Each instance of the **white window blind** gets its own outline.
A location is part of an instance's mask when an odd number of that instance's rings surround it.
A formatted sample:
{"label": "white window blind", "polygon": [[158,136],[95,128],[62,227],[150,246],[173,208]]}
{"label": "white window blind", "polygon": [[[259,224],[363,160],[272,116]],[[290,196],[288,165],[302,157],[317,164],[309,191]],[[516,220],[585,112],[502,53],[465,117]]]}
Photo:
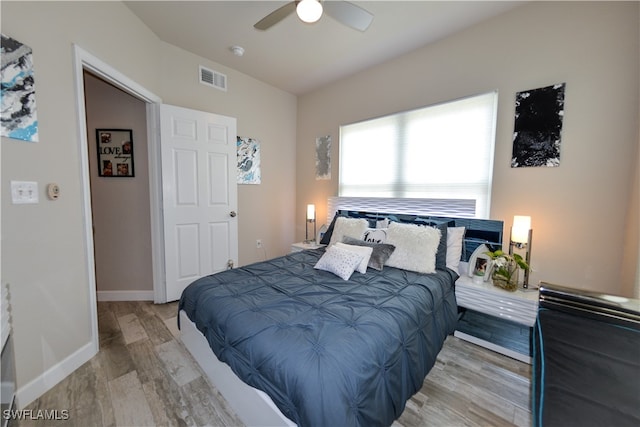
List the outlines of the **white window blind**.
{"label": "white window blind", "polygon": [[444,199],[476,199],[476,217],[488,219],[489,213],[494,151],[497,92],[485,94],[347,125],[340,126],[340,139],[339,196],[351,197],[439,198]]}

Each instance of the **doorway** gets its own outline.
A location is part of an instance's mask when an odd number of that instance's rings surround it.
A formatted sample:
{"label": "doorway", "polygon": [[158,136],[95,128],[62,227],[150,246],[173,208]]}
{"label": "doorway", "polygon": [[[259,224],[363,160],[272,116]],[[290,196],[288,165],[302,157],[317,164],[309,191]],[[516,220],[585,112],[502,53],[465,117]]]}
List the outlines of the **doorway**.
{"label": "doorway", "polygon": [[85,103],[84,72],[88,72],[145,103],[147,132],[149,201],[150,205],[151,247],[152,270],[154,297],[154,302],[166,302],[166,294],[164,287],[159,285],[164,281],[163,244],[163,232],[161,216],[161,182],[158,147],[159,137],[158,127],[161,99],[136,83],[115,69],[76,45],[73,45],[74,59],[79,149],[79,157],[81,164],[81,183],[84,237],[86,252],[85,267],[88,289],[87,307],[90,313],[91,349],[94,356],[99,349],[95,263],[91,198],[91,187],[89,161],[89,142],[87,138],[88,133]]}
{"label": "doorway", "polygon": [[[86,71],[83,74],[85,93],[85,101],[91,194],[97,301],[153,300],[150,211],[146,116],[146,103],[141,100]],[[127,134],[131,132],[131,154],[124,155],[122,136]],[[108,173],[102,168],[101,161],[112,166]],[[121,174],[118,165],[126,165],[126,174]],[[98,152],[105,150],[111,154],[99,156]],[[98,151],[98,141],[101,136],[102,140]]]}
{"label": "doorway", "polygon": [[[143,226],[151,231],[145,252],[151,254],[151,272],[154,303],[168,302],[168,279],[172,283],[185,276],[199,277],[214,273],[217,266],[237,265],[237,240],[236,129],[236,118],[160,104],[162,100],[95,57],[74,45],[81,177],[83,220],[86,254],[86,274],[88,286],[92,349],[97,353],[98,347],[96,275],[96,253],[94,243],[90,159],[97,161],[97,155],[91,158],[88,127],[85,100],[84,75],[88,73],[118,89],[121,95],[132,96],[145,106],[148,171],[139,177],[148,181],[148,225]],[[198,254],[201,261],[197,270],[192,271],[183,263],[178,262],[185,249],[191,254]],[[204,222],[181,223],[187,214],[183,202],[195,206],[194,214]],[[194,175],[193,168],[173,167],[198,163],[201,173]],[[163,168],[167,171],[166,181],[173,183],[163,191]],[[174,114],[162,120],[160,112],[174,109]],[[179,265],[178,274],[168,274],[175,265]],[[178,236],[178,240],[165,241],[165,236],[173,237]],[[197,229],[202,231],[198,235],[188,232]],[[109,178],[108,186],[113,187],[115,182]],[[122,183],[131,178],[121,176]],[[160,146],[161,132],[165,143]],[[117,209],[113,215],[124,215]],[[180,293],[172,292],[172,299]],[[221,251],[221,243],[226,247]]]}

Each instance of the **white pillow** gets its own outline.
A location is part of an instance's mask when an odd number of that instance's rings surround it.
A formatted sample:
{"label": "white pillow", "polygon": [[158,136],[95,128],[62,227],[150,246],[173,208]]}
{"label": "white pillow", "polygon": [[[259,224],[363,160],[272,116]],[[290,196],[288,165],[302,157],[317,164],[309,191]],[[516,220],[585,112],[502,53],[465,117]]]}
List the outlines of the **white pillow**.
{"label": "white pillow", "polygon": [[388,228],[367,228],[364,233],[363,240],[370,243],[386,243],[387,234]]}
{"label": "white pillow", "polygon": [[441,235],[440,230],[434,227],[420,226],[413,224],[404,224],[393,222],[389,225],[386,243],[394,245],[396,248],[385,264],[389,266],[422,273],[431,273],[435,272],[435,259]]}
{"label": "white pillow", "polygon": [[380,229],[383,228],[387,229],[391,221],[387,218],[384,218],[384,219],[376,221],[376,228]]}
{"label": "white pillow", "polygon": [[326,251],[318,261],[314,267],[314,268],[330,272],[338,276],[344,280],[348,280],[359,264],[362,258],[361,254],[338,247],[334,245],[335,246],[328,247]]}
{"label": "white pillow", "polygon": [[363,257],[359,264],[356,268],[357,271],[363,274],[366,273],[368,264],[373,251],[372,247],[361,246],[349,245],[341,242],[337,242],[335,246],[344,249],[360,254]]}
{"label": "white pillow", "polygon": [[368,221],[361,218],[360,219],[354,218],[338,217],[335,222],[329,245],[331,246],[338,242],[342,242],[345,235],[353,238],[362,239],[366,230],[368,227]]}
{"label": "white pillow", "polygon": [[459,274],[459,265],[462,255],[463,239],[465,231],[465,227],[451,227],[447,229],[447,247],[446,266]]}

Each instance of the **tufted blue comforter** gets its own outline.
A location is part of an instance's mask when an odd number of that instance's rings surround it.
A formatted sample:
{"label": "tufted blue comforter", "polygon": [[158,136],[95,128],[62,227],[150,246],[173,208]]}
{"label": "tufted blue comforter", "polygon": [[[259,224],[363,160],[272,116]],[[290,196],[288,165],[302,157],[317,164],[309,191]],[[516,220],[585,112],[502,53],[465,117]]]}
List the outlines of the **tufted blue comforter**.
{"label": "tufted blue comforter", "polygon": [[433,365],[447,335],[454,331],[457,320],[457,308],[454,293],[455,272],[440,270],[433,274],[421,274],[388,267],[381,271],[369,269],[366,274],[354,273],[349,281],[344,281],[331,273],[313,269],[324,249],[300,252],[201,278],[187,287],[183,293],[179,305],[207,339],[218,358],[229,365],[244,382],[267,393],[285,416],[302,426],[388,426],[401,414],[408,399],[421,388],[424,379]]}

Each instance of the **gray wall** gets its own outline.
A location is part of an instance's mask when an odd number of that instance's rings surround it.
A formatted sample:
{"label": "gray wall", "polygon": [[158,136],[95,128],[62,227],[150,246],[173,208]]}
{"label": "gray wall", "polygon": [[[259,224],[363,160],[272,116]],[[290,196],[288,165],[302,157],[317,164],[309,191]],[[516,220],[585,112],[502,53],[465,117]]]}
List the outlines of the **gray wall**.
{"label": "gray wall", "polygon": [[[86,110],[94,235],[96,285],[99,300],[125,297],[129,294],[129,299],[144,297],[153,300],[149,179],[148,161],[146,103],[116,88],[91,74],[85,73],[85,106]],[[98,171],[96,136],[96,129],[132,129],[133,139],[134,178],[112,177],[100,177]]]}

